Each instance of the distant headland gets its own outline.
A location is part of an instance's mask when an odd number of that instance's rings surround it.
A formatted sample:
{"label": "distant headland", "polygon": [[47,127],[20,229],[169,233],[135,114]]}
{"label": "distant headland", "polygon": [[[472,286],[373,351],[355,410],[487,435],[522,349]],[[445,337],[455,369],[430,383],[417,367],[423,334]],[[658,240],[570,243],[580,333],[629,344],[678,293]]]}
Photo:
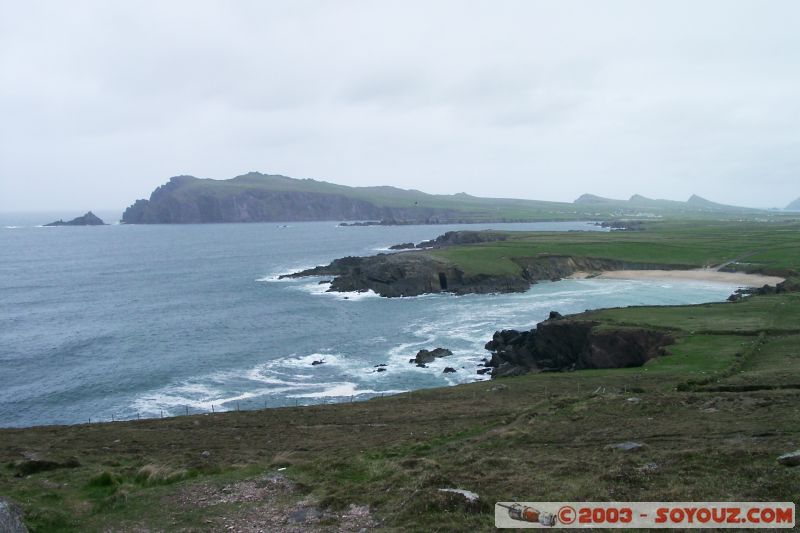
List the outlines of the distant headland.
{"label": "distant headland", "polygon": [[602,220],[621,217],[673,217],[677,216],[734,218],[763,212],[755,209],[722,205],[693,195],[688,201],[654,200],[636,194],[628,200],[613,200],[585,194],[573,202],[557,202],[504,198],[482,198],[463,193],[438,195],[388,186],[352,187],[310,179],[301,179],[252,172],[226,180],[201,179],[191,176],[177,176],[155,189],[148,199],[137,200],[124,211],[122,222],[128,224],[164,224],[301,221],[356,221],[348,226],[462,223],[487,223],[583,220]]}

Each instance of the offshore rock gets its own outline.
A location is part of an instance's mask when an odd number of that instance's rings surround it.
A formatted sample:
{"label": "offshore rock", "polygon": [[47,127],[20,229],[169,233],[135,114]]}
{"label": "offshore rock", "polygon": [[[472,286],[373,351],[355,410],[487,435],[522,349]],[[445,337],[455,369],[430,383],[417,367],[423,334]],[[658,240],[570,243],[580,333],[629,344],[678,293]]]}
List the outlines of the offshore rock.
{"label": "offshore rock", "polygon": [[107,225],[101,219],[89,211],[85,215],[73,219],[69,221],[58,220],[44,225],[49,227],[54,226],[88,226]]}
{"label": "offshore rock", "polygon": [[435,361],[435,359],[452,355],[452,351],[448,349],[442,348],[436,348],[432,350],[423,349],[418,352],[415,358],[409,361],[418,364],[424,364],[431,363]]}

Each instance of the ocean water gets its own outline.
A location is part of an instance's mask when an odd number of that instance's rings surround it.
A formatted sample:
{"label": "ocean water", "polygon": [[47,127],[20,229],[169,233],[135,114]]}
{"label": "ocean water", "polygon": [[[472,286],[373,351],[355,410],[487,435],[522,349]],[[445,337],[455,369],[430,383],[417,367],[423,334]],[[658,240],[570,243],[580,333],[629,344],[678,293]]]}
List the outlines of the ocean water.
{"label": "ocean water", "polygon": [[[340,256],[378,253],[394,243],[426,240],[453,229],[599,230],[588,223],[497,224],[458,226],[336,227],[336,223],[248,224],[75,227],[35,228],[32,217],[6,216],[0,229],[0,426],[23,426],[144,417],[222,410],[357,400],[414,389],[456,384],[484,378],[476,374],[476,364],[489,353],[482,347],[498,328],[530,328],[553,310],[566,314],[592,308],[647,304],[682,304],[723,300],[736,288],[727,284],[607,280],[571,280],[538,284],[522,295],[430,295],[390,300],[371,294],[326,293],[318,278],[278,282],[277,275],[328,262]],[[420,348],[449,347],[455,354],[421,369],[407,362]],[[456,373],[442,374],[445,365],[458,369]],[[376,372],[378,364],[387,364],[386,372]]]}

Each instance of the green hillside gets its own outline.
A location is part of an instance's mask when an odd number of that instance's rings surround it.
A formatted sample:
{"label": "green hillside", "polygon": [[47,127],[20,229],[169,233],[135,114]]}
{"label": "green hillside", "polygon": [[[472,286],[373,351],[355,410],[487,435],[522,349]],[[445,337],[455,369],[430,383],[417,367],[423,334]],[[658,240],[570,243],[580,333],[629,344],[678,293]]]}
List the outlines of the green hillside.
{"label": "green hillside", "polygon": [[744,216],[775,216],[762,211],[721,205],[694,196],[687,202],[652,200],[637,196],[626,202],[585,195],[572,203],[520,199],[475,197],[467,194],[437,195],[387,186],[353,187],[310,179],[296,179],[279,175],[269,175],[253,172],[227,180],[200,179],[190,176],[178,176],[156,189],[147,200],[138,200],[125,211],[123,218],[124,223],[175,223],[244,222],[323,220],[386,220],[399,223],[492,222],[598,219],[625,216],[650,218],[657,217],[707,217],[728,218]]}

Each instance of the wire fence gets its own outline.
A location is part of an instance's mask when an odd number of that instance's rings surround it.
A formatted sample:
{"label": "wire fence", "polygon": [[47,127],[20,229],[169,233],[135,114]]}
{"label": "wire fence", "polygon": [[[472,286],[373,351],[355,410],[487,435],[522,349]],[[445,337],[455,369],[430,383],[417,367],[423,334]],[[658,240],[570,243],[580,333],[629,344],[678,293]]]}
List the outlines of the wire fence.
{"label": "wire fence", "polygon": [[413,391],[402,393],[384,393],[365,395],[352,395],[348,397],[338,397],[334,398],[328,397],[316,399],[291,399],[282,402],[273,400],[251,401],[244,402],[240,401],[226,402],[219,404],[209,403],[203,406],[197,404],[168,408],[160,408],[157,414],[153,409],[128,411],[123,414],[112,413],[102,416],[88,418],[88,423],[123,422],[187,416],[249,411],[295,407],[305,407],[342,404],[404,394],[410,395]]}
{"label": "wire fence", "polygon": [[[387,397],[407,398],[411,402],[415,396],[415,390],[403,392],[353,395],[346,397],[329,397],[314,399],[287,399],[280,401],[263,399],[258,401],[229,401],[221,404],[209,403],[205,405],[185,405],[165,409],[161,407],[157,413],[153,410],[141,411],[129,411],[122,415],[114,413],[104,416],[88,418],[88,423],[125,422],[140,420],[148,420],[199,415],[209,415],[234,412],[257,411],[268,409],[309,407],[352,403]],[[541,388],[531,392],[531,396],[543,397],[547,399],[568,396],[629,395],[644,392],[641,388],[625,384],[621,385],[589,387],[577,383],[576,387],[554,386],[545,385]],[[481,382],[490,387],[484,390],[475,388],[463,398],[477,401],[485,391],[494,392],[503,391],[509,387],[501,381],[492,380]],[[637,397],[632,397],[628,400],[639,401]]]}

